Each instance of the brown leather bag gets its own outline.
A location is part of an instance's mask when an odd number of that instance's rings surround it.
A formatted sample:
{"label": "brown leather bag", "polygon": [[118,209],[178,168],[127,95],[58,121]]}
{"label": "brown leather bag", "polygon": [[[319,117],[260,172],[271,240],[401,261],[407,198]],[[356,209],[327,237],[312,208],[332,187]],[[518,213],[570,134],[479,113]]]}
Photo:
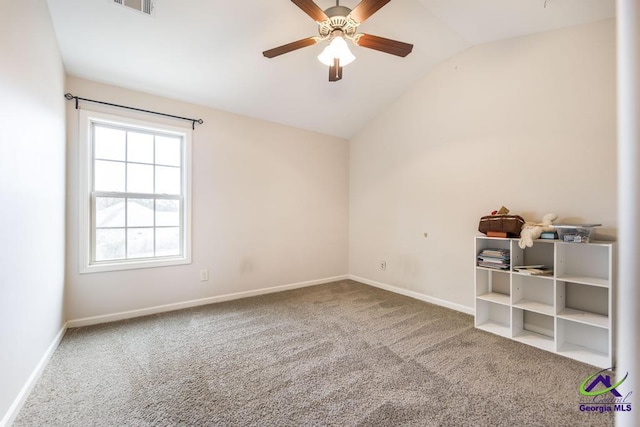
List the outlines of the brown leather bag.
{"label": "brown leather bag", "polygon": [[519,237],[521,229],[525,222],[523,218],[517,215],[490,215],[484,216],[480,219],[478,230],[485,234],[489,231],[505,232],[511,237]]}

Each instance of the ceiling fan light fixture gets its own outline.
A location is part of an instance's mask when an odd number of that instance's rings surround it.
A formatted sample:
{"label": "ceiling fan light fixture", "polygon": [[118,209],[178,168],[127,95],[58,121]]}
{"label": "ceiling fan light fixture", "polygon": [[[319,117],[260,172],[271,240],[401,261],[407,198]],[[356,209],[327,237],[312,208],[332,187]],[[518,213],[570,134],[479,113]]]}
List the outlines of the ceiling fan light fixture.
{"label": "ceiling fan light fixture", "polygon": [[356,58],[349,49],[345,40],[341,35],[337,35],[332,40],[330,44],[324,48],[320,55],[317,57],[320,62],[327,66],[332,66],[334,63],[334,59],[339,59],[340,66],[345,66],[353,62]]}

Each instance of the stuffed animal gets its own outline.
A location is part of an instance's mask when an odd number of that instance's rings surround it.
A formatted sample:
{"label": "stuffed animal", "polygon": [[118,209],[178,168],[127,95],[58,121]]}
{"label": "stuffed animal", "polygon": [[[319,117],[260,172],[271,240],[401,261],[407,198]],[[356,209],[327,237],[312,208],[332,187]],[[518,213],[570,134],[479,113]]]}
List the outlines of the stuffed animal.
{"label": "stuffed animal", "polygon": [[526,247],[533,247],[533,239],[538,239],[543,231],[552,231],[554,227],[551,227],[552,223],[558,218],[558,215],[551,213],[544,215],[541,223],[537,223],[527,222],[524,224],[520,233],[519,247],[523,249]]}

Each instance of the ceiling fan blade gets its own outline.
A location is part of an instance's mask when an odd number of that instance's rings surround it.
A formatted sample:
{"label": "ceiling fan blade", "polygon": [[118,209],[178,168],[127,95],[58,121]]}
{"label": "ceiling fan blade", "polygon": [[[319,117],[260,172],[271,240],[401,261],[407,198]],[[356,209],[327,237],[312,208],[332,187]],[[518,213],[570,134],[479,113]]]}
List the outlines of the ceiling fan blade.
{"label": "ceiling fan blade", "polygon": [[360,34],[353,40],[357,45],[402,57],[406,57],[413,50],[413,45],[406,43],[372,35],[366,34]]}
{"label": "ceiling fan blade", "polygon": [[334,62],[333,63],[329,68],[329,81],[332,82],[338,81],[342,79],[342,66],[340,66],[340,62],[339,58],[334,58]]}
{"label": "ceiling fan blade", "polygon": [[318,41],[316,37],[311,37],[303,39],[297,41],[274,48],[263,52],[263,55],[268,58],[272,58],[292,51],[313,45],[317,43]]}
{"label": "ceiling fan blade", "polygon": [[317,22],[319,23],[329,19],[325,12],[311,0],[290,0],[295,4],[308,15]]}
{"label": "ceiling fan blade", "polygon": [[353,19],[359,23],[363,22],[385,5],[391,0],[363,0],[357,4],[351,12],[350,15]]}

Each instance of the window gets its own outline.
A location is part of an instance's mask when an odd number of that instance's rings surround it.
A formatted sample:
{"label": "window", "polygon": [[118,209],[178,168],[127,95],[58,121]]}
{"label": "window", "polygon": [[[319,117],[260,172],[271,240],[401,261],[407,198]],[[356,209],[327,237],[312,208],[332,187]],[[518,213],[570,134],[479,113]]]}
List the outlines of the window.
{"label": "window", "polygon": [[190,130],[81,110],[80,164],[81,186],[80,206],[81,272],[105,271],[182,264],[190,263],[189,207],[190,203]]}

